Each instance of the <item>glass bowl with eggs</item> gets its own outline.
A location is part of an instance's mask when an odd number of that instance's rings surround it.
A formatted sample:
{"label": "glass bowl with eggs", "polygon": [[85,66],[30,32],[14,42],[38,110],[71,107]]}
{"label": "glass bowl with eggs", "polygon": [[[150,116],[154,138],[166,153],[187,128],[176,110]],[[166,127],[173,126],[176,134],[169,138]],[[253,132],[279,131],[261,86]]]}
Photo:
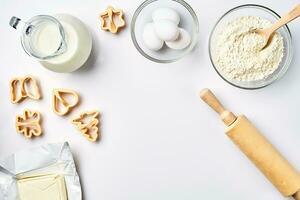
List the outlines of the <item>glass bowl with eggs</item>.
{"label": "glass bowl with eggs", "polygon": [[256,29],[262,29],[270,27],[276,21],[281,18],[278,14],[269,8],[259,5],[248,4],[236,7],[228,11],[218,20],[211,33],[209,41],[209,53],[212,64],[218,74],[227,82],[234,86],[245,89],[257,89],[269,85],[283,76],[287,70],[291,62],[293,56],[292,37],[289,29],[286,25],[277,30],[270,39],[267,46],[263,47],[266,43],[265,38],[256,33]]}
{"label": "glass bowl with eggs", "polygon": [[198,38],[199,26],[198,19],[191,6],[182,0],[145,0],[137,9],[134,14],[131,24],[131,38],[137,50],[145,57],[152,61],[160,63],[168,63],[176,61],[188,54],[195,46]]}

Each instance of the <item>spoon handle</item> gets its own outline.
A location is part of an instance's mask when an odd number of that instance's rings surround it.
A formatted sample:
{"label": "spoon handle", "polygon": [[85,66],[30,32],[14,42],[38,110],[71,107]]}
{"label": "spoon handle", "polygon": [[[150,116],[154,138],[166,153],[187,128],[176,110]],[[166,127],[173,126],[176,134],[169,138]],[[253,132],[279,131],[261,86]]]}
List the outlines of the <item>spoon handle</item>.
{"label": "spoon handle", "polygon": [[286,24],[298,17],[300,16],[300,4],[299,4],[294,8],[289,12],[289,13],[285,15],[279,20],[275,23],[273,25],[270,29],[270,33],[273,33],[274,32],[281,27]]}

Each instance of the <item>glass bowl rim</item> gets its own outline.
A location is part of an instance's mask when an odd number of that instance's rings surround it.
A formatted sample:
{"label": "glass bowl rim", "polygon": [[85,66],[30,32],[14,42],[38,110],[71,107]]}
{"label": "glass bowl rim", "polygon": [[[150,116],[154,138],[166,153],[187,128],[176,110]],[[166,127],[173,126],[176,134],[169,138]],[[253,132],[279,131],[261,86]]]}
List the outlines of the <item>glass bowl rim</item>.
{"label": "glass bowl rim", "polygon": [[[211,42],[213,34],[221,20],[229,14],[236,10],[243,8],[251,8],[260,9],[270,13],[271,15],[272,13],[274,17],[278,19],[282,17],[278,14],[278,13],[271,9],[265,6],[257,4],[243,4],[232,8],[227,11],[219,18],[218,19],[214,25],[213,28],[210,33],[208,46],[209,50],[209,55],[211,63],[214,69],[221,78],[228,83],[233,86],[242,89],[250,90],[254,90],[263,88],[272,84],[282,77],[286,72],[288,70],[289,66],[287,66],[284,72],[280,73],[283,70],[281,70],[277,73],[280,74],[280,75],[270,82],[264,85],[255,87],[249,87],[238,85],[232,82],[231,82],[221,75],[214,63],[212,56],[211,47]],[[290,40],[289,52],[290,50],[289,56],[288,56],[286,61],[283,66],[288,65],[290,65],[293,57],[293,52],[292,35],[290,30],[287,24],[282,27],[285,27],[288,37],[289,42]]]}
{"label": "glass bowl rim", "polygon": [[198,41],[199,31],[199,21],[196,13],[192,7],[186,2],[183,0],[170,0],[176,2],[184,6],[188,11],[191,15],[193,19],[193,23],[197,26],[193,29],[195,30],[195,34],[193,37],[192,42],[188,48],[186,49],[184,53],[177,58],[173,59],[168,59],[162,60],[154,58],[143,51],[136,39],[135,32],[134,27],[135,29],[136,20],[139,15],[144,8],[148,5],[154,2],[160,0],[145,0],[145,1],[141,3],[135,11],[131,21],[131,28],[130,26],[131,32],[131,38],[133,43],[135,47],[139,52],[142,55],[146,58],[154,62],[159,63],[171,63],[179,60],[191,52],[196,45]]}

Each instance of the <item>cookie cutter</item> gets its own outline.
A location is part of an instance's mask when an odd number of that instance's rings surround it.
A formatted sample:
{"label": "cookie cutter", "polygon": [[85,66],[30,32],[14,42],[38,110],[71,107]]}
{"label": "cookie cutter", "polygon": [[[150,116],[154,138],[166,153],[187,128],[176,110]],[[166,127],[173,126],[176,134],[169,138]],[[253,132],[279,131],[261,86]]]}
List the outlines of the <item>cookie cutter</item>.
{"label": "cookie cutter", "polygon": [[18,115],[17,114],[15,123],[16,131],[19,133],[23,134],[26,138],[30,138],[33,136],[40,136],[42,133],[42,129],[40,124],[41,122],[41,116],[39,112],[35,111],[31,111],[27,109],[25,109],[22,115]]}
{"label": "cookie cutter", "polygon": [[[114,8],[115,7],[109,6],[108,7],[104,12],[100,14],[101,25],[101,29],[112,33],[116,33],[118,32],[120,28],[122,28],[126,26],[126,23],[124,19],[124,15],[123,10]],[[116,22],[118,21],[118,23]],[[117,21],[116,20],[117,18]]]}
{"label": "cookie cutter", "polygon": [[13,78],[10,82],[10,99],[13,104],[19,103],[27,97],[32,99],[37,100],[41,98],[41,95],[37,80],[34,77],[30,76],[24,76],[26,77],[18,78]]}
{"label": "cookie cutter", "polygon": [[73,118],[71,122],[75,125],[76,125],[79,130],[89,141],[93,142],[97,141],[97,140],[99,136],[99,127],[98,129],[99,121],[99,113],[100,112],[92,110],[94,111],[88,111],[80,113],[78,117]]}
{"label": "cookie cutter", "polygon": [[[52,99],[53,107],[53,111],[58,115],[62,116],[68,114],[74,107],[78,105],[80,98],[79,100],[79,96],[75,91],[67,89],[53,89],[53,101]],[[73,101],[70,101],[72,100],[66,98],[67,95],[71,97],[72,97]]]}

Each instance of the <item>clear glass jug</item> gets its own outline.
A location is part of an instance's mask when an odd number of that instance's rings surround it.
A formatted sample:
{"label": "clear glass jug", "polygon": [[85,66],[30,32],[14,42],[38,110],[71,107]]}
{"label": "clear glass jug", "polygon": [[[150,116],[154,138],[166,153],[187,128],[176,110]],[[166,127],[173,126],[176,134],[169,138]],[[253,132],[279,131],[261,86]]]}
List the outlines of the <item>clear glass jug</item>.
{"label": "clear glass jug", "polygon": [[87,60],[90,54],[92,46],[92,39],[90,33],[82,22],[78,19],[70,15],[64,14],[59,14],[54,17],[47,15],[38,15],[25,22],[16,17],[12,17],[9,24],[14,28],[20,31],[21,37],[21,43],[24,50],[27,54],[37,59],[42,65],[51,70],[57,72],[71,72],[81,67]]}

